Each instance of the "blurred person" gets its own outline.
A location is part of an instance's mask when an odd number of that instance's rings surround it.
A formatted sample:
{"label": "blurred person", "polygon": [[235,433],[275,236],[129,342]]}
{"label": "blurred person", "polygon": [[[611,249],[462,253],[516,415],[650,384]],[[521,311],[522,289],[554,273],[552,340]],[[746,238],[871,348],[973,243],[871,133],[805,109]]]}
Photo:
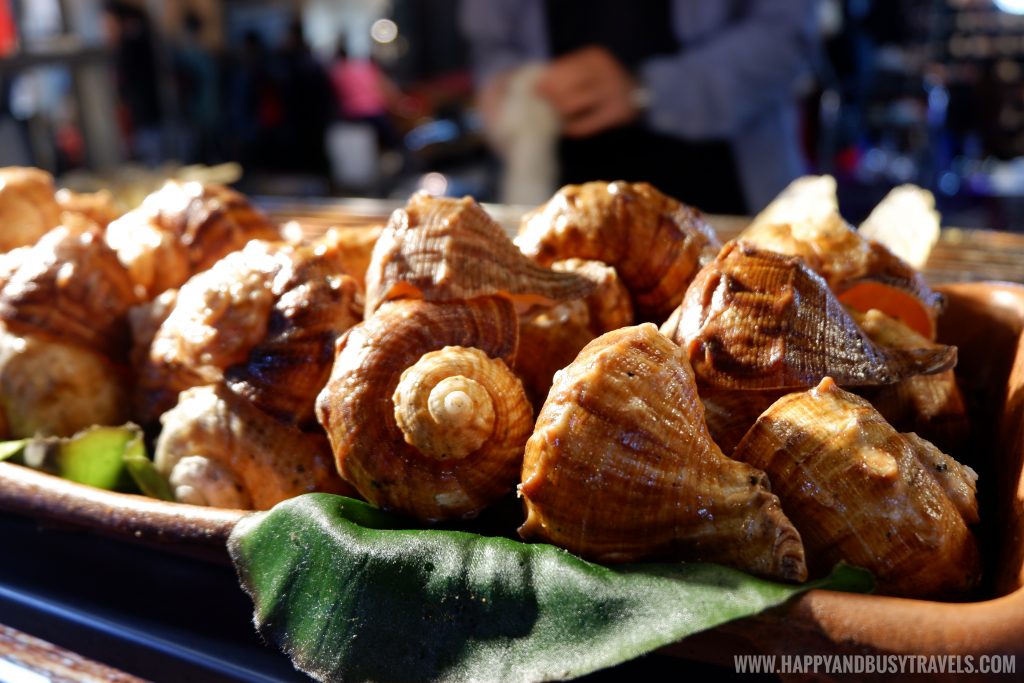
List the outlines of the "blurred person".
{"label": "blurred person", "polygon": [[766,205],[787,183],[804,171],[798,136],[796,87],[810,72],[815,50],[815,0],[652,0],[630,3],[607,0],[470,0],[461,5],[461,24],[471,47],[484,122],[492,131],[498,125],[509,83],[518,69],[542,63],[532,90],[553,108],[560,133],[557,151],[560,184],[599,179],[646,180],[671,195],[711,212],[752,213]]}
{"label": "blurred person", "polygon": [[114,50],[114,62],[122,131],[128,141],[132,157],[148,165],[157,165],[163,158],[163,144],[161,130],[162,116],[159,94],[153,31],[148,16],[144,10],[119,0],[108,0],[104,6],[104,31],[107,42]]}
{"label": "blurred person", "polygon": [[379,149],[394,149],[400,146],[399,135],[390,118],[391,103],[399,99],[399,89],[382,71],[372,59],[349,57],[344,45],[339,42],[334,59],[329,68],[329,75],[333,89],[339,114],[343,120],[370,124],[376,132]]}

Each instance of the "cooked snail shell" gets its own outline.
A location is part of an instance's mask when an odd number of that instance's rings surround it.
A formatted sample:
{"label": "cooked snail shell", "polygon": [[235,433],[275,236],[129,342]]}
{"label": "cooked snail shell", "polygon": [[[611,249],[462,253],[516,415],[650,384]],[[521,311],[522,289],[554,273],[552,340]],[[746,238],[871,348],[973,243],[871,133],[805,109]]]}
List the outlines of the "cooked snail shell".
{"label": "cooked snail shell", "polygon": [[148,300],[167,289],[181,286],[191,276],[208,268],[227,254],[242,248],[252,239],[279,240],[279,230],[241,194],[222,185],[171,181],[142,201],[142,205],[109,224],[106,233],[106,239],[131,274],[133,281]]}
{"label": "cooked snail shell", "polygon": [[815,386],[824,376],[832,376],[837,383],[850,386],[890,384],[917,374],[938,373],[956,365],[956,348],[932,343],[916,348],[895,348],[880,346],[869,339],[834,296],[822,278],[809,269],[801,259],[755,248],[742,242],[731,242],[724,247],[717,259],[699,272],[682,303],[661,330],[684,348],[701,385],[727,389],[773,389]]}
{"label": "cooked snail shell", "polygon": [[517,320],[513,303],[504,297],[482,297],[460,304],[401,299],[384,305],[374,315],[348,331],[340,341],[331,378],[317,400],[317,416],[329,435],[340,472],[370,503],[427,521],[470,517],[514,488],[522,459],[523,447],[532,426],[532,410],[517,378],[507,368],[516,350]]}
{"label": "cooked snail shell", "polygon": [[333,359],[334,344],[338,336],[361,318],[357,282],[343,273],[335,250],[325,245],[292,247],[252,241],[242,251],[234,252],[188,281],[178,292],[168,313],[159,306],[138,314],[136,325],[142,344],[159,317],[163,317],[138,370],[138,419],[149,423],[174,404],[179,393],[189,387],[216,383],[224,379],[230,388],[279,419],[295,423],[311,422],[315,397],[327,379]]}
{"label": "cooked snail shell", "polygon": [[337,476],[328,444],[322,435],[308,434],[271,417],[220,384],[191,388],[182,393],[176,406],[161,417],[163,427],[156,444],[155,463],[158,470],[168,478],[178,501],[200,505],[249,509],[267,509],[281,501],[304,493],[319,491],[353,495],[354,491]]}
{"label": "cooked snail shell", "polygon": [[967,525],[977,521],[976,474],[914,434],[898,434],[866,400],[840,389],[827,377],[814,389],[782,397],[761,416],[736,449],[732,457],[767,471],[775,492],[802,536],[813,573],[823,573],[841,559],[872,571],[880,592],[916,597],[952,595],[973,588],[979,575],[979,556],[976,543]]}
{"label": "cooked snail shell", "polygon": [[137,301],[128,273],[119,262],[115,253],[106,246],[97,231],[74,232],[63,226],[50,231],[25,253],[22,263],[9,277],[0,294],[0,317],[11,332],[17,335],[32,335],[83,347],[105,356],[115,362],[122,362],[127,355],[128,343],[127,312]]}
{"label": "cooked snail shell", "polygon": [[0,225],[4,226],[0,234],[0,252],[6,252],[18,247],[34,244],[38,239],[61,223],[60,209],[54,195],[55,191],[53,177],[42,169],[22,167],[0,167]]}
{"label": "cooked snail shell", "polygon": [[600,261],[614,267],[630,292],[639,318],[660,322],[678,305],[688,284],[702,265],[714,258],[721,244],[699,211],[663,194],[648,183],[598,182],[564,186],[543,206],[524,216],[516,243],[524,253],[543,265],[573,257]]}
{"label": "cooked snail shell", "polygon": [[520,492],[525,500],[527,519],[519,531],[524,538],[552,542],[582,556],[602,562],[625,562],[661,558],[720,562],[762,575],[801,582],[807,575],[800,536],[788,520],[762,471],[725,457],[708,435],[694,379],[683,351],[648,323],[607,333],[587,345],[571,365],[559,373],[527,445]]}
{"label": "cooked snail shell", "polygon": [[174,304],[154,336],[142,366],[137,370],[138,418],[144,423],[151,422],[174,405],[180,392],[190,387],[220,382],[227,366],[246,361],[251,349],[266,336],[274,298],[271,288],[272,279],[278,265],[270,244],[252,241],[243,251],[230,254],[210,268],[189,279],[178,291]]}
{"label": "cooked snail shell", "polygon": [[411,197],[406,207],[395,211],[375,246],[366,278],[366,314],[368,318],[384,301],[411,296],[431,301],[465,300],[480,296],[507,295],[528,303],[547,303],[584,296],[592,290],[592,284],[586,279],[567,273],[557,273],[539,266],[519,252],[500,226],[471,198],[456,199],[433,197],[423,191]]}
{"label": "cooked snail shell", "polygon": [[232,390],[247,398],[260,408],[280,419],[298,424],[313,423],[315,398],[329,377],[334,358],[335,343],[339,336],[362,319],[362,298],[357,280],[344,273],[340,250],[334,244],[316,244],[286,251],[284,261],[271,286],[274,300],[265,335],[249,352],[245,360],[225,370],[225,381]]}
{"label": "cooked snail shell", "polygon": [[13,439],[28,438],[38,434],[61,436],[70,436],[93,425],[118,425],[127,421],[130,389],[130,379],[126,370],[99,353],[83,346],[33,334],[17,335],[0,326],[0,411],[7,426],[6,436]]}
{"label": "cooked snail shell", "polygon": [[554,373],[569,364],[589,341],[608,331],[633,324],[633,310],[628,291],[619,278],[615,269],[600,262],[570,259],[553,263],[552,270],[574,272],[595,282],[596,289],[585,298],[563,302],[547,307],[533,307],[521,316],[519,346],[515,363],[515,369],[534,404],[539,407],[547,395]]}
{"label": "cooked snail shell", "polygon": [[811,177],[798,180],[760,214],[740,236],[739,240],[762,249],[799,257],[815,272],[822,276],[841,301],[861,310],[875,308],[901,320],[930,339],[935,339],[937,317],[942,307],[942,297],[928,288],[919,273],[881,244],[870,240],[850,226],[840,215],[835,200],[835,181],[829,177]]}

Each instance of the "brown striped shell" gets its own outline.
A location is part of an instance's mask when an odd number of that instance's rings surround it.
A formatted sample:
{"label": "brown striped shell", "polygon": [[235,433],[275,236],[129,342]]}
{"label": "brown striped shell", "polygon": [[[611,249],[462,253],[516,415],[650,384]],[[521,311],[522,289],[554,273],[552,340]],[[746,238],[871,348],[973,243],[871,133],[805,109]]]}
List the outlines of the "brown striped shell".
{"label": "brown striped shell", "polygon": [[59,227],[50,231],[24,253],[22,262],[8,278],[0,293],[0,318],[9,331],[17,335],[33,335],[90,349],[116,363],[125,362],[128,346],[127,312],[137,301],[129,276],[115,254],[103,241],[100,232],[88,230],[81,232]]}
{"label": "brown striped shell", "polygon": [[605,332],[633,324],[633,310],[628,291],[619,278],[615,269],[600,262],[576,259],[552,263],[552,270],[574,272],[595,283],[595,290],[584,298],[560,303],[545,307],[533,307],[521,316],[519,345],[515,363],[516,374],[521,378],[532,401],[539,407],[546,396],[555,373],[570,363],[587,343]]}
{"label": "brown striped shell", "polygon": [[19,167],[5,167],[0,170],[0,253],[19,247],[34,244],[38,239],[61,223],[60,209],[54,196],[55,192],[53,177],[47,172],[37,168]]}
{"label": "brown striped shell", "polygon": [[171,181],[159,190],[149,195],[140,206],[109,224],[106,233],[107,243],[115,250],[145,299],[150,299],[167,289],[181,286],[191,276],[208,268],[227,254],[240,249],[252,239],[279,240],[279,230],[241,194],[222,185]]}
{"label": "brown striped shell", "polygon": [[932,343],[916,348],[892,348],[877,345],[869,339],[835,297],[823,279],[808,268],[801,258],[765,251],[735,240],[726,245],[715,260],[698,273],[679,308],[662,327],[662,331],[684,348],[701,385],[724,389],[774,389],[813,386],[827,375],[848,386],[890,384],[917,374],[937,373],[952,368],[956,361],[956,348]]}
{"label": "brown striped shell", "polygon": [[361,318],[356,281],[343,273],[335,250],[327,245],[292,247],[253,241],[242,250],[231,254],[189,280],[169,302],[137,315],[136,326],[140,345],[152,334],[147,350],[134,352],[142,361],[137,370],[137,418],[149,423],[174,405],[179,392],[190,387],[226,381],[229,387],[279,419],[299,425],[313,420],[313,401],[329,375],[336,338]]}
{"label": "brown striped shell", "polygon": [[708,435],[694,379],[683,351],[648,323],[607,333],[587,345],[572,364],[558,374],[527,445],[520,489],[528,515],[519,532],[524,538],[554,543],[582,556],[601,562],[625,562],[653,559],[678,559],[720,562],[761,575],[796,581],[807,578],[801,536],[789,521],[761,471],[725,457]]}
{"label": "brown striped shell", "polygon": [[940,597],[965,593],[977,583],[980,569],[978,547],[967,525],[978,522],[975,483],[978,475],[914,434],[898,434],[866,400],[840,389],[827,377],[816,388],[782,397],[761,416],[733,453],[733,457],[766,471],[771,484],[804,541],[813,575],[827,572],[836,562],[845,561],[872,571],[879,592],[912,597]]}
{"label": "brown striped shell", "polygon": [[322,434],[305,433],[268,415],[222,385],[218,384],[192,388],[184,392],[176,406],[161,417],[162,429],[157,441],[154,459],[157,469],[168,478],[178,502],[217,507],[264,510],[283,500],[305,493],[320,491],[352,496],[354,492],[336,473],[329,445]]}
{"label": "brown striped shell", "polygon": [[412,196],[405,208],[396,210],[376,243],[366,277],[366,315],[370,316],[383,302],[397,298],[412,297],[433,301],[466,300],[482,296],[505,295],[527,303],[548,303],[585,296],[592,290],[592,284],[586,279],[567,273],[559,273],[539,266],[519,252],[500,226],[471,198],[454,199],[437,197],[421,192]]}
{"label": "brown striped shell", "polygon": [[318,244],[287,251],[287,257],[270,286],[275,298],[267,324],[266,334],[249,352],[245,360],[225,369],[225,382],[232,390],[279,419],[301,425],[314,423],[314,399],[328,379],[333,362],[336,341],[339,336],[362,319],[362,298],[357,280],[343,272],[341,251],[336,244]]}
{"label": "brown striped shell", "polygon": [[331,440],[340,473],[372,504],[426,521],[471,517],[514,488],[522,460],[522,451],[532,425],[532,410],[519,382],[506,367],[515,356],[518,322],[513,303],[504,297],[482,297],[461,303],[437,303],[416,299],[389,302],[341,338],[331,377],[317,400],[317,416]]}
{"label": "brown striped shell", "polygon": [[713,259],[721,244],[699,211],[663,194],[648,183],[598,182],[564,186],[543,206],[524,216],[516,243],[524,253],[543,265],[570,258],[598,260],[614,267],[630,292],[639,319],[660,322],[678,305],[688,284],[702,265]]}
{"label": "brown striped shell", "polygon": [[123,365],[116,364],[102,354],[83,346],[33,334],[16,335],[0,325],[0,422],[7,426],[0,434],[0,438],[27,439],[36,435],[70,436],[93,425],[121,425],[129,419],[130,376]]}
{"label": "brown striped shell", "polygon": [[800,257],[815,272],[822,276],[841,301],[860,310],[875,308],[901,320],[928,338],[934,340],[937,318],[942,306],[942,297],[930,289],[916,270],[879,243],[871,240],[852,228],[839,214],[834,195],[834,179],[810,177],[799,179],[757,217],[738,238],[747,244],[778,253]]}

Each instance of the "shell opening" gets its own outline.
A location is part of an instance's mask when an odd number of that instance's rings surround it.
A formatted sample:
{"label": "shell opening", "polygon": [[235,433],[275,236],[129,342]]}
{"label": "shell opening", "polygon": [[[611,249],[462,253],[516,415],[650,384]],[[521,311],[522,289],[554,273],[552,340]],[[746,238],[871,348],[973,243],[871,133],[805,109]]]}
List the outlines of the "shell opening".
{"label": "shell opening", "polygon": [[511,373],[500,360],[492,359],[479,350],[461,347],[447,347],[441,350],[425,354],[412,366],[404,371],[393,396],[396,421],[406,441],[424,455],[440,460],[461,459],[480,449],[493,434],[496,422],[495,402],[489,387],[497,387],[494,374]]}

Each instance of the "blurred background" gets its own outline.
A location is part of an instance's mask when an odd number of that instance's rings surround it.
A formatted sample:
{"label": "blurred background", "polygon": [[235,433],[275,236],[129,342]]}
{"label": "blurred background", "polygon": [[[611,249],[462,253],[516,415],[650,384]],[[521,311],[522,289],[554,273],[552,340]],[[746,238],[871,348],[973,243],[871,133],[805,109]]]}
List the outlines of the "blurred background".
{"label": "blurred background", "polygon": [[[414,190],[501,200],[504,155],[481,107],[480,90],[494,74],[481,69],[481,50],[488,48],[487,17],[468,17],[458,0],[0,0],[0,165],[36,165],[83,189],[115,176],[180,165],[237,162],[244,171],[237,187],[257,195],[405,197]],[[856,224],[892,186],[912,181],[933,191],[946,225],[1024,230],[1024,0],[823,0],[807,3],[810,44],[785,96],[793,103],[796,142],[803,171],[835,174],[845,215]],[[636,109],[656,111],[659,94],[637,90]],[[716,38],[701,35],[691,41],[697,48]],[[744,211],[762,208],[748,196]],[[531,47],[518,42],[527,58]]]}

